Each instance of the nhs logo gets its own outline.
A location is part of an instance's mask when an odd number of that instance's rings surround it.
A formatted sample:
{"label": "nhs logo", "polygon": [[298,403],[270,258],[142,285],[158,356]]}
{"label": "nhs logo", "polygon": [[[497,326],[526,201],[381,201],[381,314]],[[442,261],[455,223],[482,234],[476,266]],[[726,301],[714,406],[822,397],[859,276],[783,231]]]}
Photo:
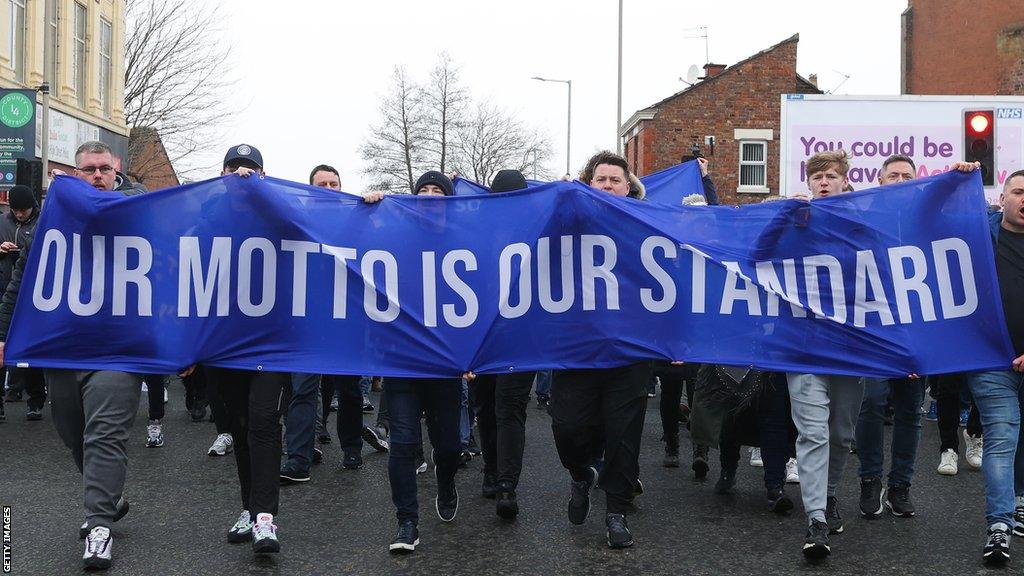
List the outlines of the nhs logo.
{"label": "nhs logo", "polygon": [[1024,113],[1022,113],[1023,108],[997,108],[997,118],[1002,119],[1020,119],[1024,118]]}

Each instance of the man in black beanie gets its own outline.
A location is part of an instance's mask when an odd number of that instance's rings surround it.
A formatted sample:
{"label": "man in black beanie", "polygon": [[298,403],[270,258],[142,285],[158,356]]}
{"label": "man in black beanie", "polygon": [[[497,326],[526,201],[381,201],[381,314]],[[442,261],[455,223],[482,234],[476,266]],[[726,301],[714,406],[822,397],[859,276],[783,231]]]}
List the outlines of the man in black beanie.
{"label": "man in black beanie", "polygon": [[417,195],[450,196],[454,195],[454,185],[449,177],[438,171],[427,171],[417,181],[414,187],[413,194]]}
{"label": "man in black beanie", "polygon": [[[38,220],[39,209],[31,188],[23,185],[16,185],[8,192],[9,213],[0,220],[0,284],[4,289],[9,282],[14,265],[22,251],[27,249]],[[26,420],[37,421],[42,419],[46,398],[46,391],[42,371],[37,369],[10,369],[12,391],[24,389],[28,396],[27,403]]]}
{"label": "man in black beanie", "polygon": [[[519,511],[516,490],[522,468],[525,439],[525,425],[530,393],[536,373],[532,371],[499,375],[493,374],[475,376],[472,382],[474,390],[474,400],[484,461],[484,473],[482,493],[485,498],[496,498],[496,515],[506,520],[514,520]],[[525,189],[529,186],[519,170],[506,169],[498,172],[492,180],[490,189],[493,194]]]}

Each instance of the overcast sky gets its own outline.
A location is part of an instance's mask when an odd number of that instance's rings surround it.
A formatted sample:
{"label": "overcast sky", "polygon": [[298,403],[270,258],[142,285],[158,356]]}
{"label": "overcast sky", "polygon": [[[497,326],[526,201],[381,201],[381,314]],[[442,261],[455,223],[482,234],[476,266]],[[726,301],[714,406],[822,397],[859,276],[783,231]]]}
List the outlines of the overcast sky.
{"label": "overcast sky", "polygon": [[[344,190],[361,192],[368,181],[358,149],[378,115],[379,100],[387,91],[394,66],[403,64],[414,78],[426,78],[441,51],[447,51],[460,68],[463,83],[476,99],[487,99],[515,113],[525,124],[545,130],[556,150],[549,167],[559,174],[565,167],[566,85],[533,81],[532,76],[573,80],[571,163],[574,173],[596,149],[615,149],[616,116],[617,0],[411,1],[364,2],[323,0],[224,0],[225,28],[234,50],[227,66],[240,78],[228,100],[242,110],[227,127],[224,140],[211,146],[218,158],[231,145],[243,142],[257,146],[263,153],[268,174],[304,182],[314,164],[329,163],[341,170]],[[711,62],[729,65],[799,33],[798,72],[803,75],[818,74],[820,88],[840,94],[899,94],[900,17],[907,0],[863,0],[853,2],[718,0],[713,2],[624,0],[623,97],[622,119],[687,86],[679,80],[691,65],[705,64],[705,44],[694,27],[708,26]]]}

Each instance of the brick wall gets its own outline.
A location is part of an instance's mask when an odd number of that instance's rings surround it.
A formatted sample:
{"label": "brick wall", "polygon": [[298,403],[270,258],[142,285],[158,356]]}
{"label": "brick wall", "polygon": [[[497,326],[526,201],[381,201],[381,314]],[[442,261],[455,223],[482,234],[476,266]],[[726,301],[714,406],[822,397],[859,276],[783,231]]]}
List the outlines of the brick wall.
{"label": "brick wall", "polygon": [[[641,133],[627,142],[627,157],[637,174],[644,175],[678,164],[683,156],[689,155],[692,144],[698,143],[708,158],[712,176],[717,186],[722,203],[734,204],[760,202],[764,194],[737,193],[739,174],[739,143],[734,137],[734,129],[770,129],[774,135],[767,148],[767,185],[771,194],[778,194],[780,105],[780,95],[787,93],[813,93],[817,91],[798,78],[796,71],[798,38],[794,37],[727,69],[715,78],[708,79],[657,105],[657,115],[651,120],[643,121]],[[703,144],[707,135],[715,136],[714,154]],[[634,150],[641,161],[635,163]]]}
{"label": "brick wall", "polygon": [[1020,77],[1024,64],[1024,0],[910,0],[903,24],[903,91],[907,94],[954,94],[961,95],[1024,94],[1024,80]]}

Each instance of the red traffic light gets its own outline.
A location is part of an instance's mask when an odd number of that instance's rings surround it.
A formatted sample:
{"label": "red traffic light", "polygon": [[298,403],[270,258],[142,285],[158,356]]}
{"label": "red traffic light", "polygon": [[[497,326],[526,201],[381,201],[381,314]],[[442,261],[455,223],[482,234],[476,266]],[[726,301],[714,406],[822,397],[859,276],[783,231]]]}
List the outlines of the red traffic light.
{"label": "red traffic light", "polygon": [[991,126],[991,112],[975,112],[968,115],[968,126],[971,132],[978,135],[984,134],[988,132]]}

